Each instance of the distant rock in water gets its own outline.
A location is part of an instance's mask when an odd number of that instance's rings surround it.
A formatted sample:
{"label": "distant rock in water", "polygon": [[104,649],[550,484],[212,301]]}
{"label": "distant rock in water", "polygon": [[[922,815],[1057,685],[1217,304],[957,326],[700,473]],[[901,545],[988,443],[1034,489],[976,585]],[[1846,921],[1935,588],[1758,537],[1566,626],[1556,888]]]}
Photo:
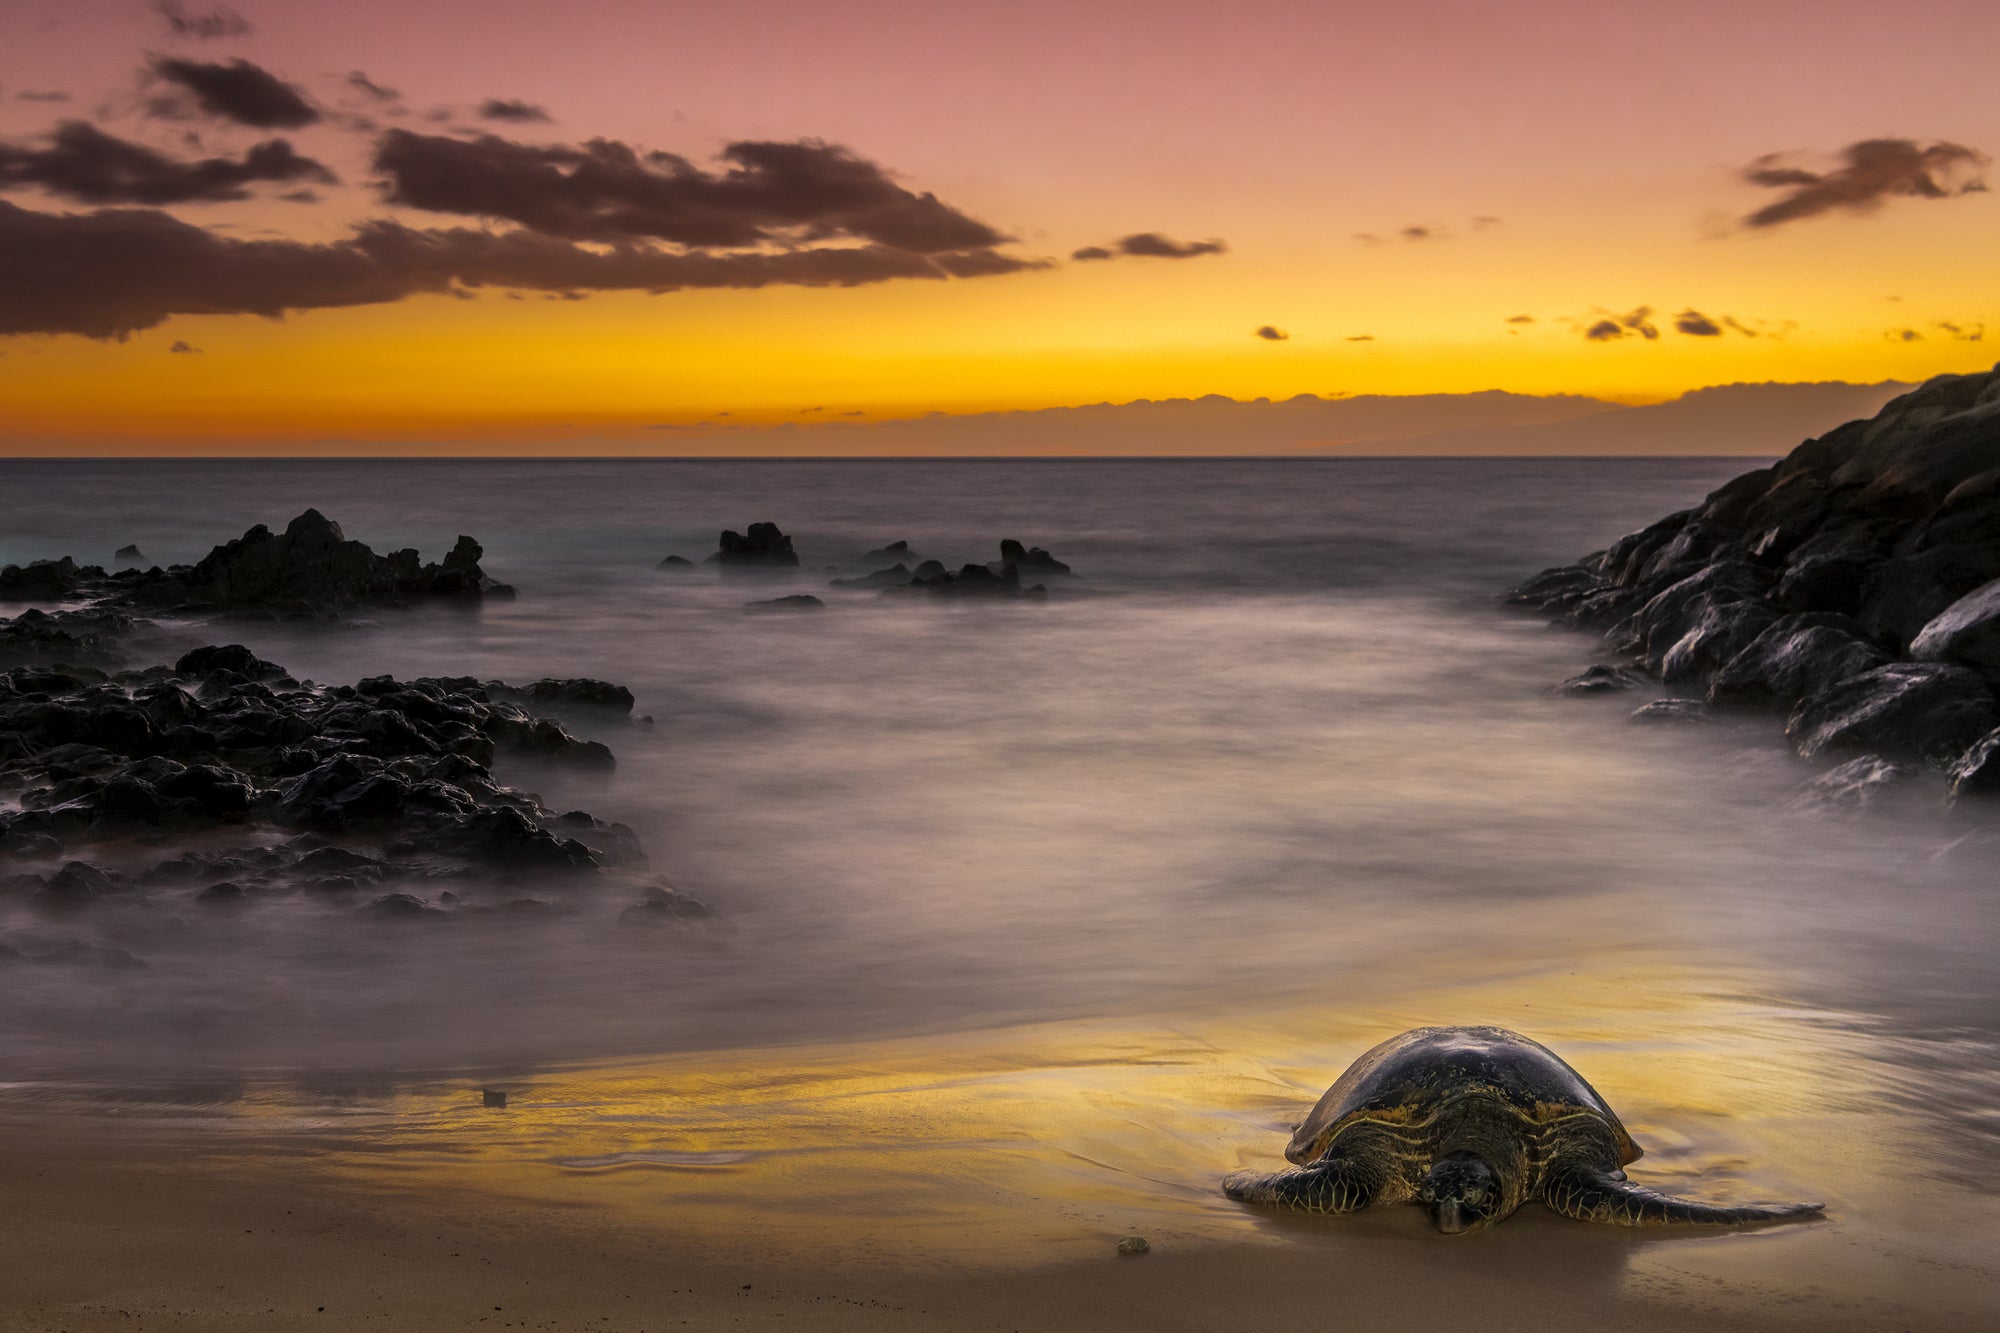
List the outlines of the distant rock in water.
{"label": "distant rock in water", "polygon": [[[1562,624],[1599,631],[1639,669],[1681,687],[1699,687],[1712,707],[1784,709],[1788,736],[1803,757],[1848,753],[1879,761],[1916,760],[1946,772],[1958,795],[1986,790],[2000,749],[2000,367],[1985,374],[1940,376],[1890,403],[1874,418],[1849,423],[1801,445],[1776,465],[1737,476],[1696,507],[1670,515],[1573,564],[1544,571],[1509,593],[1508,603],[1553,613]],[[1840,770],[1879,786],[1887,769],[1851,765]]]}
{"label": "distant rock in water", "polygon": [[[1047,587],[1035,579],[1074,577],[1068,565],[1055,559],[1044,548],[1027,548],[1014,539],[1001,541],[1001,559],[983,564],[966,564],[953,573],[941,561],[925,560],[917,566],[904,587],[885,586],[884,593],[897,594],[924,592],[946,597],[1005,598],[1046,598]],[[841,581],[850,585],[856,581]]]}
{"label": "distant rock in water", "polygon": [[1023,582],[1054,577],[1068,577],[1073,574],[1070,566],[1054,558],[1042,547],[1025,548],[1018,540],[1006,539],[1001,542],[1001,563],[1003,570],[1011,568]]}
{"label": "distant rock in water", "polygon": [[861,558],[863,563],[881,564],[888,563],[903,564],[919,558],[911,549],[907,540],[897,540],[875,550],[868,552]]}
{"label": "distant rock in water", "polygon": [[877,570],[867,575],[837,578],[830,581],[830,586],[841,588],[856,588],[861,589],[899,587],[909,586],[913,578],[913,572],[908,566],[899,563],[890,568]]}
{"label": "distant rock in water", "polygon": [[692,561],[680,556],[670,554],[662,559],[655,568],[660,571],[672,573],[694,573],[698,567]]}
{"label": "distant rock in water", "polygon": [[806,593],[746,603],[744,610],[757,613],[777,613],[825,610],[825,603],[817,597]]}
{"label": "distant rock in water", "polygon": [[114,554],[114,562],[118,568],[140,567],[144,565],[146,559],[139,547],[135,544],[129,544],[119,548]]}
{"label": "distant rock in water", "polygon": [[78,566],[68,558],[0,567],[0,597],[16,600],[90,600],[99,608],[243,612],[290,617],[329,617],[363,605],[400,605],[423,599],[471,600],[512,595],[513,590],[488,578],[480,566],[484,551],[476,540],[463,534],[441,563],[423,564],[414,549],[379,555],[363,543],[347,539],[338,524],[309,508],[277,535],[261,524],[212,550],[197,564],[109,573],[99,566]]}
{"label": "distant rock in water", "polygon": [[783,534],[774,522],[752,523],[745,534],[726,529],[720,535],[718,551],[705,562],[720,565],[725,572],[760,572],[798,567],[800,563],[789,536]]}

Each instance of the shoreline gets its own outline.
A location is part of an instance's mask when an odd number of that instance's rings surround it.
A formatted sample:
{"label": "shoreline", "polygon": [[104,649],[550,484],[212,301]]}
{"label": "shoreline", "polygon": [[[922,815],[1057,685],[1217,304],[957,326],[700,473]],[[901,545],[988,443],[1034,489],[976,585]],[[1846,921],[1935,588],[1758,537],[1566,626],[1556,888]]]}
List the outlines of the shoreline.
{"label": "shoreline", "polygon": [[[1433,1327],[1440,1318],[1507,1327],[1580,1319],[1639,1330],[1790,1328],[1881,1328],[1899,1319],[1977,1322],[1979,1291],[1927,1280],[1921,1314],[1889,1290],[1854,1303],[1805,1301],[1756,1281],[1761,1256],[1798,1252],[1798,1232],[1670,1237],[1582,1226],[1533,1209],[1468,1243],[1432,1237],[1414,1209],[1360,1219],[1276,1219],[1283,1240],[1165,1242],[1131,1259],[1116,1255],[1114,1230],[1087,1257],[1020,1268],[758,1253],[726,1260],[682,1244],[670,1214],[653,1227],[621,1224],[598,1210],[463,1191],[359,1191],[324,1175],[309,1156],[186,1158],[79,1144],[35,1151],[14,1140],[0,1156],[11,1199],[0,1232],[11,1261],[0,1281],[0,1329],[335,1327],[650,1329],[668,1327],[959,1328],[1210,1328],[1337,1319],[1383,1329]],[[1698,1250],[1740,1272],[1727,1284],[1680,1260]]]}
{"label": "shoreline", "polygon": [[[2000,1296],[2000,1271],[1978,1247],[1992,1200],[1912,1171],[1950,1147],[1894,1106],[1841,1105],[1837,1069],[1866,1065],[1866,1041],[1800,1027],[1753,996],[1715,992],[1628,961],[1561,985],[1581,1011],[1558,1023],[1517,986],[1417,991],[1344,1021],[1317,1005],[1217,1024],[1058,1024],[846,1045],[750,1049],[556,1070],[511,1084],[505,1110],[483,1108],[479,1083],[462,1077],[397,1087],[311,1081],[180,1102],[141,1087],[65,1102],[55,1089],[0,1104],[0,1242],[12,1259],[0,1279],[0,1329],[351,1327],[1193,1329],[1314,1322],[1432,1330],[1442,1318],[1509,1327],[1582,1320],[1641,1330],[1913,1327],[1977,1323]],[[1323,1219],[1243,1209],[1214,1187],[1227,1168],[1277,1160],[1284,1128],[1350,1052],[1423,1013],[1463,1008],[1491,1012],[1572,1052],[1647,1148],[1634,1179],[1735,1202],[1807,1189],[1829,1202],[1828,1219],[1754,1230],[1636,1230],[1572,1222],[1532,1205],[1488,1232],[1442,1239],[1414,1206]],[[1635,1045],[1604,1030],[1601,1007],[1630,985],[1659,992],[1670,1043]],[[1146,1235],[1150,1253],[1121,1258],[1118,1239]]]}

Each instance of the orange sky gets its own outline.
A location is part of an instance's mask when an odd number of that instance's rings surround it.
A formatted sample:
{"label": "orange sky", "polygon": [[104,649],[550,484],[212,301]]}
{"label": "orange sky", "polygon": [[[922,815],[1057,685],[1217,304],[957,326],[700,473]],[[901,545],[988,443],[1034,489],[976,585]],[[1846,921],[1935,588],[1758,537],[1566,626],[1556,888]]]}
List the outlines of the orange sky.
{"label": "orange sky", "polygon": [[[174,159],[228,158],[280,137],[340,178],[291,203],[286,183],[253,182],[242,199],[154,205],[224,241],[342,245],[358,223],[532,233],[546,221],[388,203],[371,159],[384,132],[570,146],[600,137],[675,154],[713,176],[728,142],[825,140],[1007,239],[985,248],[1020,270],[973,278],[679,291],[604,290],[578,300],[490,285],[333,308],[293,308],[283,317],[188,313],[185,293],[117,338],[37,330],[76,322],[62,303],[108,299],[86,280],[27,299],[1,281],[0,448],[13,453],[336,451],[363,444],[590,453],[594,445],[728,452],[701,424],[847,421],[1170,397],[1515,390],[1649,401],[1728,381],[1915,379],[1992,364],[1982,326],[2000,321],[1995,197],[1974,190],[2000,137],[2000,101],[1974,95],[2000,42],[2000,7],[1984,3],[1598,4],[1235,4],[1028,4],[979,15],[904,3],[540,4],[458,0],[236,5],[250,32],[179,36],[145,0],[12,0],[0,13],[0,143],[0,201],[46,216],[150,205],[64,195],[36,164],[57,121],[74,118]],[[259,128],[207,113],[146,66],[161,55],[208,63],[243,57],[297,89],[316,119]],[[1220,253],[1078,261],[1071,253],[1136,233],[1222,243]],[[1841,155],[1869,139],[1958,148],[1909,174]],[[858,245],[857,236],[804,223],[728,253]],[[482,119],[479,103],[498,96],[546,108],[547,120]],[[573,231],[553,241],[588,260],[625,239]],[[1802,195],[1796,216],[1747,227],[1755,210]],[[651,232],[637,243],[669,254],[712,252]],[[1742,173],[1766,153],[1785,177],[1760,186]],[[393,103],[358,92],[350,71],[401,94]]]}

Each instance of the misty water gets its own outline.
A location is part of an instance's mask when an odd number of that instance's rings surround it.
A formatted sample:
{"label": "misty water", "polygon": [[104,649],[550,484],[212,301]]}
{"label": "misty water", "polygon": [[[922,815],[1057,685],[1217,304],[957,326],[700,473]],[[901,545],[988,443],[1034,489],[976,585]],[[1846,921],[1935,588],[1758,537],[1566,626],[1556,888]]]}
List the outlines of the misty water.
{"label": "misty water", "polygon": [[[1605,656],[1598,642],[1498,608],[1501,589],[1699,498],[1745,465],[1731,460],[6,463],[0,557],[102,560],[127,541],[166,564],[313,504],[379,550],[413,544],[433,559],[464,531],[520,597],[469,611],[380,611],[348,624],[186,625],[188,641],[236,642],[323,684],[374,675],[593,676],[629,685],[652,726],[571,724],[617,752],[608,777],[509,766],[504,780],[636,829],[656,873],[715,908],[718,923],[663,933],[619,925],[630,896],[566,890],[562,916],[395,926],[358,922],[352,904],[279,897],[227,914],[168,898],[94,914],[88,929],[146,961],[144,970],[0,972],[0,1060],[23,1088],[116,1083],[416,1087],[554,1077],[576,1066],[681,1068],[719,1051],[773,1079],[867,1043],[898,1042],[909,1086],[941,1086],[996,1031],[1088,1031],[1143,1066],[1178,1050],[1218,1082],[1146,1086],[1151,1131],[1095,1134],[1092,1160],[1151,1165],[1201,1211],[1240,1213],[1211,1191],[1213,1157],[1274,1160],[1286,1124],[1367,1044],[1417,1022],[1503,1022],[1542,1037],[1596,1078],[1661,1164],[1772,1196],[1807,1189],[1835,1201],[1999,1184],[2000,822],[1921,779],[1863,809],[1827,806],[1771,717],[1671,729],[1627,724],[1638,698],[1556,699],[1545,688]],[[1047,548],[1079,573],[1042,603],[889,599],[825,586],[893,539],[950,565],[993,558],[1007,536]],[[651,1140],[538,1141],[528,1158],[593,1163],[662,1144],[711,1166],[754,1139],[742,1090]],[[656,573],[669,552],[701,560],[720,531],[764,519],[793,535],[804,569],[774,581]],[[749,615],[745,602],[807,590],[828,601],[823,613]],[[105,849],[100,859],[139,867],[167,850]],[[0,934],[51,929],[11,905]],[[1207,1142],[1174,1173],[1166,1142]]]}

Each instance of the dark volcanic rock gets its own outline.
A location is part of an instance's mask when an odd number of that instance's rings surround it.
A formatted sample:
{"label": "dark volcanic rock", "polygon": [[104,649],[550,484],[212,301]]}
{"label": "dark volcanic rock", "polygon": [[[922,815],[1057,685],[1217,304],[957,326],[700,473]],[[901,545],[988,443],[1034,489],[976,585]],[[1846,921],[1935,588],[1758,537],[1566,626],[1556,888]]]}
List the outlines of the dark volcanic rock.
{"label": "dark volcanic rock", "polygon": [[1864,755],[1844,762],[1816,777],[1806,784],[1797,803],[1800,807],[1823,809],[1862,808],[1871,804],[1886,791],[1906,779],[1911,771],[1905,767],[1871,755]]}
{"label": "dark volcanic rock", "polygon": [[696,571],[697,567],[692,561],[680,556],[670,554],[662,559],[656,566],[657,570],[672,573],[691,573]]}
{"label": "dark volcanic rock", "polygon": [[1890,403],[1873,419],[1852,422],[1800,446],[1776,465],[1739,475],[1694,508],[1674,513],[1572,564],[1546,570],[1508,592],[1506,602],[1546,612],[1561,624],[1605,630],[1613,646],[1662,679],[1703,687],[1712,706],[1786,708],[1793,741],[1805,756],[1839,750],[1918,758],[1959,772],[1995,720],[1994,688],[2000,687],[2000,367],[1983,375],[1941,376]]}
{"label": "dark volcanic rock", "polygon": [[1892,663],[1839,681],[1799,702],[1788,721],[1787,732],[1802,756],[1811,757],[1824,751],[1862,751],[1894,757],[1909,756],[1950,765],[1999,721],[1992,692],[1978,675],[1964,668],[1928,663]]}
{"label": "dark volcanic rock", "polygon": [[746,603],[744,607],[746,611],[763,613],[780,612],[816,611],[825,609],[825,603],[815,596],[807,594],[797,594],[761,601]]}
{"label": "dark volcanic rock", "polygon": [[1650,701],[1632,712],[1627,719],[1634,723],[1653,725],[1677,725],[1706,723],[1713,719],[1704,700],[1680,697],[1669,697]]}
{"label": "dark volcanic rock", "polygon": [[185,654],[173,664],[175,672],[183,676],[205,676],[216,671],[228,671],[247,680],[258,681],[288,679],[284,668],[258,658],[245,646],[232,644],[219,646],[205,646]]}
{"label": "dark volcanic rock", "polygon": [[1006,539],[1001,542],[1001,570],[1011,569],[1021,581],[1026,582],[1055,577],[1067,577],[1072,575],[1071,567],[1053,557],[1042,547],[1025,548],[1018,540]]}
{"label": "dark volcanic rock", "polygon": [[381,557],[361,542],[348,540],[338,524],[309,508],[277,536],[260,524],[239,538],[216,548],[180,577],[194,596],[227,609],[261,609],[286,614],[323,615],[363,603],[398,603],[419,597],[475,598],[512,591],[486,578],[478,565],[484,551],[471,537],[461,536],[442,564],[422,565],[415,550],[400,550]]}
{"label": "dark volcanic rock", "polygon": [[623,715],[631,712],[635,702],[630,690],[623,686],[588,678],[546,678],[532,683],[519,693],[541,708],[568,709]]}
{"label": "dark volcanic rock", "polygon": [[[183,853],[161,861],[134,883],[89,862],[73,861],[46,878],[33,875],[7,886],[49,909],[80,909],[109,896],[201,891],[203,902],[242,901],[283,890],[347,894],[365,886],[447,877],[495,884],[556,874],[571,882],[610,866],[644,863],[632,831],[576,810],[560,815],[496,781],[487,765],[497,750],[521,758],[604,769],[615,763],[607,746],[571,736],[560,724],[493,697],[475,680],[373,677],[351,686],[307,687],[234,645],[184,654],[180,665],[200,680],[164,667],[107,678],[91,670],[26,668],[0,674],[0,773],[17,796],[15,809],[0,809],[0,849],[40,857],[99,840],[232,830],[253,839],[299,834],[281,845]],[[548,680],[520,691],[494,681],[494,694],[557,699],[613,716],[630,707],[630,693],[603,681]],[[150,709],[173,725],[155,726]]]}
{"label": "dark volcanic rock", "polygon": [[892,567],[878,570],[866,575],[837,578],[830,581],[830,586],[842,588],[857,588],[861,589],[899,587],[907,587],[915,577],[912,570],[903,564],[899,563]]}
{"label": "dark volcanic rock", "polygon": [[762,522],[752,524],[744,535],[728,529],[720,534],[718,551],[709,557],[706,563],[719,564],[725,572],[763,572],[797,567],[800,561],[793,549],[791,538],[781,532],[775,523]]}
{"label": "dark volcanic rock", "polygon": [[145,565],[146,559],[139,547],[135,544],[129,544],[119,548],[114,554],[114,562],[119,568],[138,567]]}
{"label": "dark volcanic rock", "polygon": [[1911,656],[1920,660],[1947,661],[2000,672],[2000,578],[1964,594],[1922,627],[1911,643]]}
{"label": "dark volcanic rock", "polygon": [[1996,729],[1971,746],[1953,765],[1950,771],[1951,792],[1954,797],[1978,795],[2000,796],[2000,729]]}
{"label": "dark volcanic rock", "polygon": [[1600,664],[1595,665],[1551,688],[1551,693],[1567,696],[1578,696],[1628,691],[1647,683],[1645,675],[1630,669]]}
{"label": "dark volcanic rock", "polygon": [[864,563],[894,563],[899,565],[918,558],[906,540],[897,540],[867,553],[861,558]]}
{"label": "dark volcanic rock", "polygon": [[1886,664],[1887,655],[1855,636],[1852,618],[1832,614],[1793,614],[1773,620],[1762,633],[1710,676],[1708,702],[1717,707],[1767,707],[1786,708],[1843,680]]}

